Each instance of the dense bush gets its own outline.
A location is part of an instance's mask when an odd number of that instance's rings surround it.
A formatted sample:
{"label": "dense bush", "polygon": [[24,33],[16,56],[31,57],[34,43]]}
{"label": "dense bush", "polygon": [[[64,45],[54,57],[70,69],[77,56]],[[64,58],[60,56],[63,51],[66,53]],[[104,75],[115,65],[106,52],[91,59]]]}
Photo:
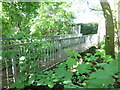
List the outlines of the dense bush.
{"label": "dense bush", "polygon": [[70,5],[69,3],[63,2],[36,2],[38,3],[34,2],[15,2],[13,3],[3,2],[2,7],[2,15],[1,13],[2,21],[2,29],[3,29],[2,33],[2,37],[4,38],[8,38],[15,37],[16,34],[20,33],[24,33],[26,36],[26,34],[31,35],[36,37],[40,37],[40,35],[53,35],[66,34],[70,34],[71,32],[71,23],[73,22],[72,19],[74,18],[72,12],[71,12],[64,10],[64,7],[69,7]]}
{"label": "dense bush", "polygon": [[81,25],[81,33],[84,35],[92,34],[96,34],[98,29],[98,23],[80,23],[77,25]]}

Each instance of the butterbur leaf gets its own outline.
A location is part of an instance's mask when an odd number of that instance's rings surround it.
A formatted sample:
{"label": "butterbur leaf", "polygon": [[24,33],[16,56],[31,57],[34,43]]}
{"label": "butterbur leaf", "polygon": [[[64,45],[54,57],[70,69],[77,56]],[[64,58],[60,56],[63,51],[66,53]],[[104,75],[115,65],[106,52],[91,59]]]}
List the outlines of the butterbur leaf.
{"label": "butterbur leaf", "polygon": [[87,66],[83,64],[79,64],[77,68],[76,68],[80,74],[87,73],[90,71],[86,68],[89,68]]}
{"label": "butterbur leaf", "polygon": [[[97,87],[102,88],[107,88],[109,84],[113,84],[113,82],[112,82],[110,78],[110,80],[105,78],[103,79],[97,79],[89,80],[88,79],[87,84],[89,87],[87,88],[99,88]],[[109,83],[109,81],[110,81],[110,82]]]}
{"label": "butterbur leaf", "polygon": [[71,80],[72,76],[72,72],[68,71],[65,71],[64,74],[65,78],[64,76],[64,80]]}
{"label": "butterbur leaf", "polygon": [[55,70],[54,68],[55,74],[56,75],[60,78],[63,77],[65,77],[65,79],[71,79],[72,77],[72,72],[68,71],[64,68],[56,68]]}
{"label": "butterbur leaf", "polygon": [[67,70],[64,68],[56,68],[54,69],[55,75],[57,75],[59,77],[63,77],[64,75],[63,71],[64,72]]}
{"label": "butterbur leaf", "polygon": [[24,88],[24,82],[20,82],[22,81],[18,79],[17,81],[10,86],[10,88]]}
{"label": "butterbur leaf", "polygon": [[90,74],[90,78],[96,79],[97,78],[102,78],[104,74],[105,75],[108,73],[106,73],[102,70],[97,70],[97,71]]}
{"label": "butterbur leaf", "polygon": [[94,80],[87,80],[87,84],[86,87],[89,88],[106,88],[106,86],[104,86],[101,84],[99,84],[97,80],[93,79]]}
{"label": "butterbur leaf", "polygon": [[108,71],[110,72],[108,73],[114,74],[112,73],[117,73],[118,71],[118,60],[113,60],[113,61],[109,63],[111,64],[106,64],[104,67],[105,70]]}
{"label": "butterbur leaf", "polygon": [[97,66],[99,66],[103,67],[107,64],[105,63],[97,63]]}
{"label": "butterbur leaf", "polygon": [[[113,81],[112,74],[109,73],[109,71],[101,70],[99,70],[95,72],[94,71],[91,75],[90,73],[90,81],[89,79],[87,84],[90,85],[88,84],[92,85],[92,83],[94,87],[94,85],[102,87],[106,87],[110,84],[113,84]],[[93,80],[94,80],[94,82],[90,82]]]}

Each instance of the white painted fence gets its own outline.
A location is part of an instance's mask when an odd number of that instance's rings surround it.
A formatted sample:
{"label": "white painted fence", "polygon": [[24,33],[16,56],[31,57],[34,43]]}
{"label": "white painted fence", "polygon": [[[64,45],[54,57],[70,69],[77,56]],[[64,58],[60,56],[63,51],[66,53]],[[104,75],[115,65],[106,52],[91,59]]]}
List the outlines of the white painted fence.
{"label": "white painted fence", "polygon": [[[84,35],[83,36],[79,34],[80,35],[76,35],[76,34],[74,35],[64,35],[48,36],[42,36],[43,40],[41,41],[49,44],[49,49],[48,46],[43,46],[41,51],[40,52],[39,50],[40,54],[39,57],[34,57],[36,58],[31,57],[28,59],[33,60],[39,60],[39,65],[37,66],[43,70],[45,70],[65,60],[66,60],[67,55],[64,51],[72,49],[78,51],[80,53],[85,51],[89,48],[93,46],[98,44],[99,38],[98,39],[98,34]],[[19,58],[23,56],[23,53],[31,54],[31,52],[27,50],[31,44],[29,43],[15,44],[14,46],[14,40],[16,39],[1,39],[3,43],[4,44],[5,44],[4,41],[7,40],[11,40],[11,42],[6,43],[8,44],[7,46],[3,46],[3,52],[4,54],[4,50],[11,50],[15,49],[15,50],[19,51],[16,55],[15,57],[6,58],[11,55],[5,54],[6,56],[3,57],[3,62],[1,63],[5,64],[5,68],[3,70],[3,82],[7,82],[2,86],[8,86],[12,83],[9,82],[15,82],[17,77],[17,71],[20,71],[16,69],[18,68],[17,67],[16,63]],[[30,49],[34,52],[38,52],[37,49],[33,48]],[[7,65],[11,63],[12,67],[12,69],[9,65]],[[49,57],[44,57],[43,54],[47,56]],[[39,54],[39,53],[36,53],[36,55]],[[11,78],[12,76],[12,80],[10,80]],[[40,46],[36,47],[39,48],[39,47]]]}

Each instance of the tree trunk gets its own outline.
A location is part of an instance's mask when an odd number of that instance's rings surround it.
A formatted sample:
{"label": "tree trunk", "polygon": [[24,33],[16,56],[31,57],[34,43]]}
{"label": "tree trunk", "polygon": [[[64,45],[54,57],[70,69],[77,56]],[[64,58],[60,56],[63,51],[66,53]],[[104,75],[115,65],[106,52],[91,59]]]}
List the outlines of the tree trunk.
{"label": "tree trunk", "polygon": [[118,46],[118,51],[120,54],[120,2],[119,0],[118,7],[118,43],[119,41]]}
{"label": "tree trunk", "polygon": [[105,47],[106,55],[111,55],[113,59],[114,57],[115,59],[114,46],[114,27],[113,18],[112,11],[108,2],[107,1],[107,0],[104,1],[106,2],[100,2],[102,7],[105,19],[106,25],[106,32],[105,43]]}

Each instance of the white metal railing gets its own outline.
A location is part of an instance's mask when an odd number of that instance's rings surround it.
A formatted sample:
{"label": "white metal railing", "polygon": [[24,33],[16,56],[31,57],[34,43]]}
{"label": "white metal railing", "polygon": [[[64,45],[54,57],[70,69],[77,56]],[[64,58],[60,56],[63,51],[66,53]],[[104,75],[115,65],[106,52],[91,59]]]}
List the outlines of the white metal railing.
{"label": "white metal railing", "polygon": [[[10,85],[10,81],[9,78],[10,78],[9,74],[9,70],[13,71],[11,73],[12,77],[13,75],[13,80],[15,83],[17,76],[17,72],[19,71],[17,67],[16,61],[22,56],[26,56],[22,54],[31,54],[35,52],[41,52],[39,53],[35,53],[38,55],[35,57],[29,57],[29,60],[39,60],[39,63],[38,68],[42,68],[40,69],[45,70],[65,60],[66,60],[67,54],[66,55],[65,50],[67,50],[72,49],[77,51],[81,53],[82,52],[86,51],[88,48],[97,44],[98,44],[98,34],[84,35],[83,36],[79,34],[80,35],[64,35],[48,36],[42,36],[43,39],[42,42],[45,43],[47,42],[47,44],[43,46],[42,45],[41,51],[38,51],[39,45],[35,48],[31,48],[31,43],[17,44],[14,43],[16,39],[10,38],[12,39],[1,39],[3,43],[5,46],[3,46],[3,54],[6,49],[7,50],[13,50],[14,48],[16,56],[12,57],[10,57],[9,56],[11,56],[6,53],[4,57],[3,55],[3,66],[5,63],[5,69],[3,69],[5,73],[5,76],[3,77],[7,78],[3,81],[6,82],[8,86]],[[9,42],[3,42],[6,40],[12,40]],[[48,39],[48,37],[51,37],[51,39]],[[5,44],[5,43],[7,43],[7,47]],[[11,64],[11,66],[7,65],[10,64]],[[28,50],[31,49],[31,51]],[[43,57],[46,56],[48,57]],[[10,58],[6,58],[8,57],[9,57]]]}

